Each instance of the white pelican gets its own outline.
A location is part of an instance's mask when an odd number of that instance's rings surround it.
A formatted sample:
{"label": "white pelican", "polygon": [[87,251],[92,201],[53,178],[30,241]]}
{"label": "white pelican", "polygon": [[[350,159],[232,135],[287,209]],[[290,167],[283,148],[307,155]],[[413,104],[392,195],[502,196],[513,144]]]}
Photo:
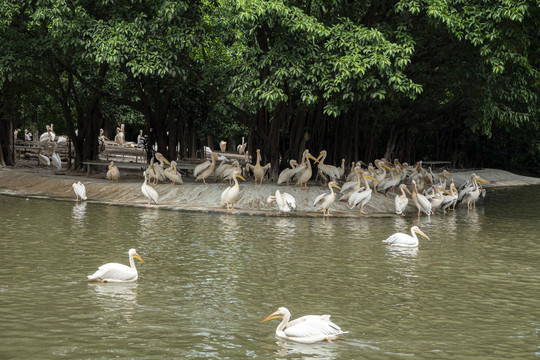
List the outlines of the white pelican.
{"label": "white pelican", "polygon": [[209,160],[202,163],[196,166],[194,170],[194,176],[196,181],[202,179],[204,185],[207,182],[204,180],[213,174],[215,166],[218,155],[217,153],[212,153],[211,156],[211,161]]}
{"label": "white pelican", "polygon": [[219,144],[221,152],[223,153],[226,152],[226,148],[227,142],[222,140]]}
{"label": "white pelican", "polygon": [[296,205],[295,198],[291,195],[285,192],[283,194],[278,190],[276,190],[275,195],[272,196],[272,195],[267,198],[267,202],[269,203],[276,202],[278,206],[280,214],[282,212],[290,212],[291,210],[296,208]]}
{"label": "white pelican", "polygon": [[137,253],[135,249],[130,249],[128,253],[130,266],[125,265],[117,263],[108,263],[101,266],[98,269],[93,275],[87,275],[88,281],[97,282],[135,282],[138,278],[138,273],[134,263],[134,258],[144,263],[144,261]]}
{"label": "white pelican", "polygon": [[285,169],[279,174],[277,183],[278,185],[283,183],[284,182],[285,182],[287,186],[290,180],[294,175],[293,170],[298,167],[298,163],[296,160],[292,159],[288,161],[291,167],[292,168],[287,168]]}
{"label": "white pelican", "polygon": [[328,194],[325,193],[321,194],[315,198],[314,202],[314,206],[320,205],[318,210],[323,210],[323,216],[331,216],[329,208],[334,203],[335,199],[335,194],[333,190],[333,188],[341,189],[334,180],[328,183],[329,190],[330,188],[330,193]]}
{"label": "white pelican", "polygon": [[[300,186],[304,185],[305,186],[300,188],[303,190],[308,190],[307,183],[312,177],[312,171],[311,164],[309,160],[311,159],[317,162],[317,159],[312,156],[306,148],[303,154],[301,166],[295,169],[294,170],[296,178],[296,185],[300,185]],[[297,170],[298,168],[298,172],[296,172]]]}
{"label": "white pelican", "polygon": [[465,194],[462,199],[462,202],[467,204],[467,208],[470,209],[474,207],[476,202],[479,197],[481,193],[479,183],[478,185],[479,180],[480,182],[489,183],[489,182],[481,178],[475,174],[473,174],[472,177],[472,189]]}
{"label": "white pelican", "polygon": [[51,142],[52,141],[54,141],[56,136],[54,131],[53,128],[53,124],[50,124],[50,134],[49,134]]}
{"label": "white pelican", "polygon": [[51,164],[50,158],[43,154],[42,153],[43,148],[42,150],[41,146],[38,150],[38,158],[39,164],[46,165],[46,166],[50,166]]}
{"label": "white pelican", "polygon": [[242,139],[242,144],[237,146],[237,150],[240,155],[243,155],[245,152],[246,146],[247,148],[247,143],[245,143],[244,138],[243,136]]}
{"label": "white pelican", "polygon": [[79,196],[81,199],[82,200],[87,200],[86,191],[85,185],[79,181],[77,182],[72,184],[72,186],[76,195],[76,201],[79,201]]}
{"label": "white pelican", "polygon": [[144,182],[141,186],[141,191],[145,197],[149,199],[147,206],[150,206],[152,200],[156,205],[158,203],[159,197],[159,196],[156,190],[149,185],[147,183],[147,178],[146,171],[143,171],[144,178]]}
{"label": "white pelican", "polygon": [[344,175],[345,169],[345,160],[343,157],[340,167],[338,167],[338,175],[339,175],[338,179],[342,179]]}
{"label": "white pelican", "polygon": [[59,155],[55,153],[55,149],[56,143],[53,143],[49,151],[49,152],[51,155],[52,164],[58,169],[61,169],[62,167],[61,163],[61,159]]}
{"label": "white pelican", "polygon": [[222,160],[220,165],[214,169],[214,171],[213,175],[217,178],[221,178],[223,173],[225,170],[229,165],[227,162],[229,161],[225,159],[223,160]]}
{"label": "white pelican", "polygon": [[455,186],[453,179],[452,179],[450,184],[450,188],[449,192],[447,192],[448,195],[443,196],[444,200],[442,205],[441,208],[442,208],[445,213],[446,209],[450,208],[452,206],[456,207],[455,206],[456,201],[457,203],[458,196],[458,192]]}
{"label": "white pelican", "polygon": [[433,213],[432,212],[431,204],[427,198],[423,195],[418,193],[418,190],[417,185],[415,180],[412,181],[413,186],[412,199],[418,210],[418,217],[420,217],[421,210],[429,216]]}
{"label": "white pelican", "polygon": [[170,164],[171,166],[164,170],[164,174],[171,182],[170,186],[174,186],[175,183],[182,184],[183,184],[183,181],[180,173],[178,172],[176,167],[177,165],[176,161],[172,161]]}
{"label": "white pelican", "polygon": [[424,237],[429,240],[430,240],[428,236],[421,231],[417,226],[411,227],[411,232],[412,236],[402,233],[396,233],[392,235],[385,240],[383,242],[393,246],[412,247],[417,247],[419,243],[416,233]]}
{"label": "white pelican", "polygon": [[120,174],[119,169],[114,165],[114,161],[111,161],[108,167],[108,170],[106,176],[107,179],[113,182],[118,182],[118,181]]}
{"label": "white pelican", "polygon": [[221,178],[224,180],[229,180],[229,184],[232,185],[233,183],[233,174],[236,170],[239,174],[242,173],[242,168],[241,168],[238,160],[234,160],[231,164],[228,164],[221,174]]}
{"label": "white pelican", "polygon": [[261,320],[261,323],[277,319],[283,319],[276,329],[276,335],[283,339],[290,340],[302,343],[313,343],[321,341],[328,341],[330,342],[339,338],[339,336],[348,332],[344,331],[337,325],[330,320],[330,315],[307,315],[289,322],[291,315],[288,309],[284,307],[277,308],[279,309]]}
{"label": "white pelican", "polygon": [[124,124],[121,124],[121,128],[119,128],[117,127],[114,141],[120,145],[124,146],[123,145],[125,141]]}
{"label": "white pelican", "polygon": [[261,166],[261,162],[262,158],[260,153],[260,149],[256,150],[257,157],[255,166],[252,165],[248,163],[246,166],[247,169],[253,172],[254,177],[255,181],[255,185],[257,185],[257,181],[259,180],[260,181],[260,185],[262,185],[263,180],[266,173],[269,168],[270,170],[271,164],[269,163],[264,166]]}
{"label": "white pelican", "polygon": [[234,171],[232,175],[235,184],[231,186],[230,186],[223,191],[221,195],[221,199],[222,205],[224,205],[228,210],[229,208],[229,204],[231,209],[234,209],[234,204],[236,201],[238,197],[240,188],[237,179],[238,178],[243,179],[241,180],[246,181],[239,173],[238,175],[238,171]]}
{"label": "white pelican", "polygon": [[53,140],[51,132],[51,127],[48,125],[46,125],[46,132],[40,135],[39,141],[42,142],[54,141]]}
{"label": "white pelican", "polygon": [[24,137],[25,141],[31,141],[32,139],[32,133],[30,132],[26,129],[24,131]]}
{"label": "white pelican", "polygon": [[151,185],[157,185],[158,182],[161,176],[158,174],[158,170],[156,169],[160,166],[159,165],[155,163],[154,158],[152,157],[149,165],[145,171],[147,175],[149,181]]}
{"label": "white pelican", "polygon": [[432,210],[432,214],[437,209],[441,208],[445,199],[444,198],[439,187],[437,186],[433,186],[432,184],[432,189],[433,195],[429,200],[431,204]]}
{"label": "white pelican", "polygon": [[363,174],[362,176],[364,180],[365,186],[364,191],[356,192],[350,195],[348,203],[351,210],[359,204],[360,204],[360,214],[367,214],[363,209],[364,205],[371,199],[372,194],[372,190],[369,185],[368,178],[375,182],[378,182],[375,178],[357,169],[358,172],[362,172]]}
{"label": "white pelican", "polygon": [[[165,174],[164,173],[164,164],[170,165],[170,163],[161,153],[157,152],[155,154],[155,158],[158,160],[159,164],[154,164],[154,169],[159,178],[163,181],[167,180],[167,178]],[[157,185],[157,180],[156,183]]]}
{"label": "white pelican", "polygon": [[406,192],[407,192],[412,196],[411,192],[410,192],[405,184],[401,184],[399,187],[401,191],[401,195],[396,196],[395,199],[395,206],[396,214],[403,216],[404,216],[404,211],[406,208],[408,204],[408,199],[405,193]]}
{"label": "white pelican", "polygon": [[319,155],[316,161],[318,164],[318,172],[321,177],[325,179],[325,186],[328,181],[328,177],[331,180],[335,180],[339,179],[340,176],[338,168],[335,166],[327,164],[324,164],[324,160],[326,159],[327,155],[327,151],[325,150],[321,150]]}

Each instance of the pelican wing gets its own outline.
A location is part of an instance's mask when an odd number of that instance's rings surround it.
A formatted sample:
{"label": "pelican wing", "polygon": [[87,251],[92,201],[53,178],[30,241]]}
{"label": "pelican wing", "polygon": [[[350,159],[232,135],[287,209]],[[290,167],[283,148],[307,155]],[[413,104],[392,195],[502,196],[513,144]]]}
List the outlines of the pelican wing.
{"label": "pelican wing", "polygon": [[350,194],[348,205],[352,208],[356,206],[362,202],[364,200],[371,196],[372,190],[368,189],[361,192],[357,192],[351,195]]}
{"label": "pelican wing", "polygon": [[310,339],[310,342],[325,340],[325,338],[335,336],[346,333],[337,325],[330,321],[330,315],[307,315],[288,323],[284,330],[285,335],[290,338],[299,340],[302,339]]}
{"label": "pelican wing", "polygon": [[420,205],[422,209],[426,214],[430,215],[431,213],[432,206],[428,199],[423,195],[422,194],[418,194],[417,196],[417,200]]}
{"label": "pelican wing", "polygon": [[283,193],[282,196],[284,200],[290,208],[295,209],[296,207],[296,205],[295,198],[291,195],[287,193]]}
{"label": "pelican wing", "polygon": [[397,196],[395,198],[395,209],[397,214],[401,214],[404,211],[408,204],[408,200],[409,201],[407,197]]}
{"label": "pelican wing", "polygon": [[206,161],[196,166],[194,170],[194,177],[196,178],[200,173],[206,169],[211,165],[211,161]]}
{"label": "pelican wing", "polygon": [[97,271],[92,275],[88,275],[88,280],[99,281],[105,280],[109,282],[123,282],[136,281],[138,277],[137,271],[128,266],[122,264],[116,263],[108,263],[99,267]]}
{"label": "pelican wing", "polygon": [[315,198],[314,202],[314,206],[316,206],[318,203],[322,201],[327,194],[325,193],[323,193],[319,195]]}
{"label": "pelican wing", "polygon": [[409,235],[402,233],[395,233],[389,237],[385,240],[382,241],[390,245],[396,245],[408,247],[413,247],[418,246],[418,240]]}

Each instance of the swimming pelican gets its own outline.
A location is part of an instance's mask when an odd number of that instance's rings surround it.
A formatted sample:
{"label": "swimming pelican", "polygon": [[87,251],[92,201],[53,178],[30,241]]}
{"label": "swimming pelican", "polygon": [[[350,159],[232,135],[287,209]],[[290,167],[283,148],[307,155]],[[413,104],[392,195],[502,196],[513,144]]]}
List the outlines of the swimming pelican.
{"label": "swimming pelican", "polygon": [[234,209],[234,204],[238,197],[240,188],[238,182],[237,178],[247,181],[237,172],[239,171],[234,171],[232,175],[235,184],[227,188],[222,192],[221,197],[221,201],[224,206],[229,210],[229,204],[231,209]]}
{"label": "swimming pelican", "polygon": [[427,198],[423,195],[418,193],[418,190],[417,185],[415,180],[412,181],[413,186],[412,199],[418,210],[418,217],[420,217],[421,210],[429,216],[432,214],[431,204]]}
{"label": "swimming pelican", "polygon": [[325,193],[321,194],[315,198],[314,202],[314,206],[320,205],[318,210],[323,210],[323,216],[331,216],[329,208],[334,203],[335,199],[335,194],[333,190],[333,188],[341,189],[334,180],[328,183],[329,190],[330,188],[330,193],[328,194]]}
{"label": "swimming pelican", "polygon": [[113,182],[118,182],[118,181],[120,174],[119,170],[117,169],[119,168],[114,165],[114,161],[111,161],[108,167],[109,170],[107,171],[106,178]]}
{"label": "swimming pelican", "polygon": [[349,197],[348,205],[352,209],[360,203],[360,214],[367,214],[363,209],[364,205],[371,199],[372,194],[372,190],[369,185],[368,178],[377,183],[377,179],[369,175],[362,171],[357,169],[357,171],[363,173],[362,177],[363,177],[365,185],[365,189],[362,191],[353,193]]}
{"label": "swimming pelican", "polygon": [[78,203],[80,196],[81,200],[87,200],[86,191],[85,185],[79,181],[77,182],[72,184],[72,186],[76,195],[76,200]]}
{"label": "swimming pelican", "polygon": [[408,199],[405,193],[406,192],[407,192],[412,196],[411,192],[410,192],[405,184],[401,184],[399,187],[401,191],[401,195],[396,196],[395,199],[395,206],[396,214],[403,216],[404,216],[404,211],[406,208],[408,204]]}
{"label": "swimming pelican", "polygon": [[62,165],[61,164],[61,159],[59,155],[55,153],[55,149],[56,143],[53,143],[49,151],[49,152],[51,155],[52,164],[58,169],[61,169]]}
{"label": "swimming pelican", "polygon": [[402,233],[396,233],[392,235],[385,240],[383,242],[393,246],[412,247],[417,247],[419,243],[416,233],[424,237],[429,240],[430,240],[428,236],[421,231],[417,226],[411,227],[411,232],[412,236]]}
{"label": "swimming pelican", "polygon": [[183,181],[180,173],[178,172],[176,167],[177,165],[176,161],[172,161],[170,164],[171,166],[164,170],[164,174],[171,182],[170,186],[174,186],[175,183],[182,184],[183,184]]}
{"label": "swimming pelican", "polygon": [[261,323],[277,319],[283,319],[276,329],[276,335],[281,338],[307,344],[322,341],[326,341],[330,342],[339,338],[339,336],[348,332],[344,331],[337,325],[330,320],[330,315],[307,315],[289,322],[291,315],[288,309],[284,307],[277,308],[279,309],[261,320]]}
{"label": "swimming pelican", "polygon": [[278,190],[277,189],[274,196],[270,196],[266,199],[268,203],[276,202],[278,206],[279,210],[279,213],[284,212],[290,212],[291,210],[296,208],[296,205],[295,198],[291,195],[285,192],[283,194]]}
{"label": "swimming pelican", "polygon": [[143,171],[144,181],[144,182],[141,186],[141,191],[145,197],[149,199],[147,206],[150,206],[152,200],[156,205],[158,203],[159,197],[158,193],[157,192],[154,188],[147,184],[147,178],[146,171]]}
{"label": "swimming pelican", "polygon": [[209,177],[214,171],[215,166],[218,155],[217,153],[212,153],[211,156],[211,161],[209,160],[202,163],[196,166],[194,170],[194,176],[196,181],[202,179],[204,185],[206,183],[205,179]]}
{"label": "swimming pelican", "polygon": [[138,278],[138,273],[134,263],[134,258],[144,263],[144,261],[137,253],[135,249],[130,249],[128,253],[130,266],[125,265],[117,263],[108,263],[101,266],[98,269],[93,275],[87,275],[88,281],[95,282],[135,282]]}
{"label": "swimming pelican", "polygon": [[247,169],[253,172],[254,177],[255,181],[255,185],[257,185],[257,180],[261,183],[258,185],[262,185],[263,180],[266,173],[269,168],[270,170],[271,164],[269,163],[264,166],[261,166],[261,162],[262,158],[260,153],[260,149],[256,150],[257,157],[256,164],[254,165],[248,163],[246,166]]}

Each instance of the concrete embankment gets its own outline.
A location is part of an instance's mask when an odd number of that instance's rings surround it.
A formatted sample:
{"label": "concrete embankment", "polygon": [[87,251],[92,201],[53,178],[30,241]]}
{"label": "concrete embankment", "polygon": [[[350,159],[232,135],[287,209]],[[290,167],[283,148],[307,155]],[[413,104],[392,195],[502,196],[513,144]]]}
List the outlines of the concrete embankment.
{"label": "concrete embankment", "polygon": [[[277,213],[276,205],[267,203],[266,199],[278,189],[282,192],[288,192],[296,198],[297,208],[290,216],[322,216],[313,206],[313,201],[319,194],[330,191],[319,183],[309,183],[309,190],[303,190],[294,186],[279,186],[274,183],[267,183],[263,185],[255,185],[251,182],[241,182],[240,196],[234,210],[225,210],[220,203],[220,196],[223,190],[228,187],[228,183],[210,183],[206,185],[188,180],[182,185],[159,184],[155,187],[160,197],[159,204],[151,207],[177,210],[255,215],[265,215],[272,216]],[[99,203],[130,206],[146,206],[147,201],[141,192],[142,179],[137,175],[121,177],[119,183],[112,183],[106,180],[103,175],[87,176],[83,173],[51,170],[51,168],[5,167],[0,169],[0,193],[19,196],[48,198],[60,200],[75,201],[72,184],[77,181],[83,182],[87,188],[88,201]],[[457,187],[468,180],[473,172],[491,182],[485,188],[533,185],[540,185],[540,178],[525,177],[501,170],[491,169],[479,169],[467,171],[456,171],[451,173]],[[372,216],[394,216],[394,194],[388,198],[383,195],[373,195],[371,201],[363,208]],[[330,210],[334,216],[347,217],[366,216],[358,214],[358,209],[349,209],[346,203],[336,201]],[[416,211],[410,203],[407,212],[413,213]]]}

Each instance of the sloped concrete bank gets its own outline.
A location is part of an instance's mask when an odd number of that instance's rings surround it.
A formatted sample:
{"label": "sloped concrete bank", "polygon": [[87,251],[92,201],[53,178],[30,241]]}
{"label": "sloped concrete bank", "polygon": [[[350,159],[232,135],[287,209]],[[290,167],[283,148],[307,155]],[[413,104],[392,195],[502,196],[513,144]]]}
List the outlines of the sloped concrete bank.
{"label": "sloped concrete bank", "polygon": [[[34,167],[0,167],[0,194],[29,197],[48,198],[69,201],[76,201],[72,186],[73,182],[80,181],[85,184],[89,202],[117,205],[146,207],[147,201],[141,192],[142,179],[135,175],[122,177],[118,183],[112,183],[106,180],[103,175],[94,175],[89,177],[82,173],[61,171]],[[182,185],[171,186],[167,184],[160,184],[155,187],[160,197],[159,204],[151,207],[175,210],[272,216],[277,214],[276,205],[267,203],[266,199],[278,189],[283,192],[288,192],[296,198],[297,209],[288,216],[322,216],[313,206],[313,201],[320,193],[329,192],[328,188],[314,182],[310,183],[307,191],[294,186],[279,186],[274,183],[255,185],[251,182],[241,183],[240,197],[233,210],[225,210],[220,203],[220,196],[223,190],[228,187],[228,183],[210,183],[206,185],[188,180]],[[456,187],[468,180],[473,172],[491,182],[485,188],[533,185],[540,185],[540,178],[527,177],[496,169],[479,169],[475,170],[452,172]],[[363,208],[372,216],[394,216],[394,196],[373,195],[371,201]],[[360,215],[357,209],[350,210],[346,203],[336,201],[331,208],[332,215],[339,217],[358,217],[367,215]],[[412,214],[416,211],[410,203],[407,212]]]}

